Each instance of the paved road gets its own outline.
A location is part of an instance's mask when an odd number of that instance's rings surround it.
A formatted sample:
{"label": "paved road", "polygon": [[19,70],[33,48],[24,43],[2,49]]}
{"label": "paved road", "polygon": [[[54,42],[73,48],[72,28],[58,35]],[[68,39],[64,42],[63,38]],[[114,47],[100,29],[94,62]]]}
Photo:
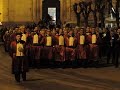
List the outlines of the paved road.
{"label": "paved road", "polygon": [[55,69],[35,69],[30,70],[30,71],[27,75],[27,81],[25,82],[21,82],[20,84],[15,82],[13,75],[11,73],[11,59],[7,53],[5,53],[2,46],[0,46],[0,90],[120,90],[120,68],[109,67],[97,68],[86,68],[88,69],[83,68],[71,69],[73,68],[63,69],[59,68]]}

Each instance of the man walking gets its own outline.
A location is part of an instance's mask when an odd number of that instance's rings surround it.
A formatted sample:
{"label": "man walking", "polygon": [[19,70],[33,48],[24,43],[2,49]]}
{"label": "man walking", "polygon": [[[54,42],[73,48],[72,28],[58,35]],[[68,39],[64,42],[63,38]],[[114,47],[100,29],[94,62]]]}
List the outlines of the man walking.
{"label": "man walking", "polygon": [[28,70],[28,63],[26,59],[25,58],[25,42],[22,40],[21,39],[22,34],[21,33],[17,33],[16,36],[16,40],[11,42],[11,46],[12,58],[12,69],[13,73],[15,76],[15,80],[18,82],[20,82],[20,78],[22,74],[23,81],[26,81],[26,73]]}

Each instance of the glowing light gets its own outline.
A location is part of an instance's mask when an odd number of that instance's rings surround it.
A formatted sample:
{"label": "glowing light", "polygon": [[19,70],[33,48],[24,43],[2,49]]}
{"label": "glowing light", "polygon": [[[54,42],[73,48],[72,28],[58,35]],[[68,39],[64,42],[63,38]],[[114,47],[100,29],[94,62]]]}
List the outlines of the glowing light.
{"label": "glowing light", "polygon": [[115,14],[116,13],[113,7],[112,6],[112,10]]}
{"label": "glowing light", "polygon": [[2,22],[0,22],[0,25],[2,25]]}

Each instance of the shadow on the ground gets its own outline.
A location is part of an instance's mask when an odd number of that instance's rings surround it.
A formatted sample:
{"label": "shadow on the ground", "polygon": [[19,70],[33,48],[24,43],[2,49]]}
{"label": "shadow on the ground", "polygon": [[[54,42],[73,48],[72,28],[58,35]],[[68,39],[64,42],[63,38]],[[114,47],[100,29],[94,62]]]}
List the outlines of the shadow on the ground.
{"label": "shadow on the ground", "polygon": [[33,69],[37,68],[38,69],[45,69],[49,68],[53,69],[60,68],[66,69],[67,68],[75,68],[73,69],[78,68],[99,68],[110,67],[115,66],[115,65],[111,63],[109,64],[99,62],[95,61],[89,62],[85,63],[87,62],[79,62],[81,63],[77,62],[72,62],[68,61],[70,62],[66,61],[68,62],[61,62],[63,63],[59,62],[47,63],[43,63],[32,65],[30,65],[30,68]]}
{"label": "shadow on the ground", "polygon": [[26,82],[33,81],[40,81],[45,79],[29,79],[27,80],[26,81]]}

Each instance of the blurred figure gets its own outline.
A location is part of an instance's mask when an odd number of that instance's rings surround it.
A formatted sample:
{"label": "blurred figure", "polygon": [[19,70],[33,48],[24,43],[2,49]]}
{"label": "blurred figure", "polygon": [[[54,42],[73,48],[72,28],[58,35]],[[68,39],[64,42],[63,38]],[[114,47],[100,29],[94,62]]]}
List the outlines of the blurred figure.
{"label": "blurred figure", "polygon": [[119,63],[120,51],[120,27],[117,31],[116,36],[117,41],[116,39],[115,52],[115,63],[114,63],[116,68],[119,67]]}
{"label": "blurred figure", "polygon": [[114,64],[115,56],[115,49],[117,38],[116,34],[115,34],[114,30],[111,30],[110,33],[110,38],[108,46],[109,50],[108,48],[107,59],[107,64],[111,63],[110,62],[110,58],[112,57],[112,64]]}
{"label": "blurred figure", "polygon": [[4,35],[3,35],[4,47],[6,52],[8,52],[10,47],[9,48],[10,44],[10,38],[8,38],[9,36],[9,31],[6,31]]}
{"label": "blurred figure", "polygon": [[83,64],[85,68],[86,65],[84,64],[87,64],[87,53],[86,55],[87,50],[85,40],[86,40],[85,37],[84,29],[82,28],[81,27],[80,31],[79,35],[80,34],[77,40],[78,45],[77,46],[77,53],[78,65],[80,60],[80,64],[82,61],[82,65]]}
{"label": "blurred figure", "polygon": [[28,62],[26,58],[25,57],[25,43],[22,39],[21,41],[21,35],[22,37],[21,33],[17,33],[16,36],[16,40],[11,42],[11,46],[12,58],[12,72],[15,76],[15,80],[18,82],[20,82],[21,76],[22,75],[23,82],[24,81],[26,81],[26,73],[28,70]]}

